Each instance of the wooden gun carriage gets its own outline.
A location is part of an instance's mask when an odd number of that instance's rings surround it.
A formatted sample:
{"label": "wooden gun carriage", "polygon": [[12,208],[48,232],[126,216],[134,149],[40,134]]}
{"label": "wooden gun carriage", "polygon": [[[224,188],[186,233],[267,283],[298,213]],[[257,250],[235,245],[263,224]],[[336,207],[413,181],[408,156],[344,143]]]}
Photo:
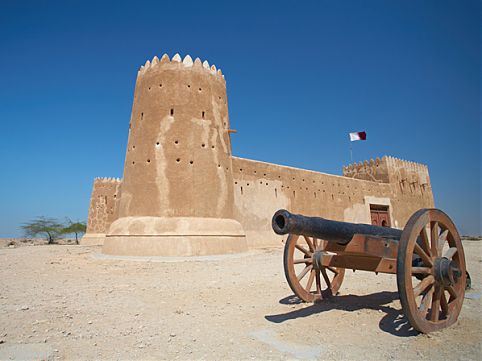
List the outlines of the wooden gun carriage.
{"label": "wooden gun carriage", "polygon": [[337,294],[344,277],[345,269],[361,270],[392,274],[396,274],[399,295],[403,311],[413,328],[421,332],[426,333],[448,327],[457,320],[463,303],[466,283],[466,268],[463,248],[460,237],[454,224],[445,213],[437,209],[421,209],[413,214],[403,230],[369,225],[334,221],[321,218],[296,215],[284,210],[277,211],[272,218],[272,229],[279,235],[289,234],[284,251],[284,268],[287,281],[294,294],[306,302],[315,302]]}

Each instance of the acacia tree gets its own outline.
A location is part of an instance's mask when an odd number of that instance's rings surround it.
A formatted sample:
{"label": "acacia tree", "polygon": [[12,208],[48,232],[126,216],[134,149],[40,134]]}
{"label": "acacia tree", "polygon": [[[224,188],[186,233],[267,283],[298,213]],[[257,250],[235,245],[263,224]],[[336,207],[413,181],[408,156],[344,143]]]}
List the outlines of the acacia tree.
{"label": "acacia tree", "polygon": [[57,220],[53,218],[49,218],[41,216],[29,222],[24,223],[21,227],[27,237],[34,237],[40,234],[45,235],[49,244],[51,244],[63,233],[64,225]]}
{"label": "acacia tree", "polygon": [[76,244],[79,244],[78,237],[79,234],[84,234],[86,231],[86,223],[84,222],[73,222],[69,219],[67,219],[68,225],[62,229],[62,233],[65,234],[75,234],[75,238]]}

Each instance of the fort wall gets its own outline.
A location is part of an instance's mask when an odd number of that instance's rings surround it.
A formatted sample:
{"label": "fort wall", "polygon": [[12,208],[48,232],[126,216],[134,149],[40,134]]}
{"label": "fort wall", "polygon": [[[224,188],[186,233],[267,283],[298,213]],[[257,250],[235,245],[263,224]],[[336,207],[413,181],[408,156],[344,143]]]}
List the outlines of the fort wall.
{"label": "fort wall", "polygon": [[[233,173],[235,192],[235,217],[244,227],[250,248],[279,245],[284,237],[275,235],[271,228],[271,218],[275,211],[281,208],[287,209],[291,212],[337,220],[358,223],[371,223],[371,215],[370,206],[382,206],[388,209],[392,227],[402,228],[408,219],[416,210],[426,207],[433,207],[433,198],[429,183],[421,183],[428,180],[428,168],[416,163],[399,160],[391,157],[383,157],[376,168],[374,160],[363,163],[357,176],[361,173],[364,164],[373,164],[378,171],[364,172],[370,180],[328,174],[240,158],[233,157]],[[413,184],[405,186],[400,174],[410,174]],[[349,166],[343,170],[354,168]],[[388,183],[391,178],[394,182]]]}
{"label": "fort wall", "polygon": [[119,178],[94,178],[93,187],[88,214],[88,219],[86,233],[82,239],[82,243],[86,245],[99,245],[103,244],[104,238],[111,224],[118,216],[118,198],[120,189],[121,181]]}

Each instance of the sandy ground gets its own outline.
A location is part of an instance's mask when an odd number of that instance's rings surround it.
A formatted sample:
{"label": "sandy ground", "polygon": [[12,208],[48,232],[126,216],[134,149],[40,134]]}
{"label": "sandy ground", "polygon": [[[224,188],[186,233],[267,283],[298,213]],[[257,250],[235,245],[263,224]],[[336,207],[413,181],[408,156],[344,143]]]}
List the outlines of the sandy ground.
{"label": "sandy ground", "polygon": [[296,302],[284,278],[281,249],[256,251],[239,255],[190,260],[185,259],[165,260],[115,259],[100,255],[100,248],[69,245],[11,247],[0,249],[1,278],[0,283],[0,359],[210,359],[215,360],[264,359],[381,360],[482,360],[482,320],[481,311],[482,241],[465,241],[464,245],[473,288],[467,295],[458,323],[450,328],[428,335],[418,334],[408,328],[400,310],[395,276],[347,271],[340,295],[328,301],[313,305]]}

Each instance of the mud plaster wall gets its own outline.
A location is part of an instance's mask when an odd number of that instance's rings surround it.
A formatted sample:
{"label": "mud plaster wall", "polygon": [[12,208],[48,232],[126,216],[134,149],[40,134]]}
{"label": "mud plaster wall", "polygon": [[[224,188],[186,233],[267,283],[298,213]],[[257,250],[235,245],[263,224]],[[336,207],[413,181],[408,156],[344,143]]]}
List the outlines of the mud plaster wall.
{"label": "mud plaster wall", "polygon": [[233,187],[231,167],[231,147],[228,131],[229,123],[225,82],[222,74],[214,69],[204,67],[198,58],[193,63],[190,58],[182,62],[174,57],[171,62],[166,56],[159,61],[157,60],[140,70],[136,83],[124,169],[124,176],[119,208],[119,217],[137,216],[233,218]]}
{"label": "mud plaster wall", "polygon": [[108,178],[96,178],[94,181],[88,214],[88,220],[86,233],[94,234],[105,233],[110,225],[117,217],[117,203],[121,181],[120,179]]}
{"label": "mud plaster wall", "polygon": [[[279,244],[283,238],[274,234],[271,228],[271,218],[275,211],[281,208],[285,208],[292,212],[313,216],[319,216],[330,219],[359,223],[370,223],[370,204],[385,205],[389,206],[391,222],[393,227],[402,228],[413,212],[424,207],[433,207],[433,200],[430,184],[426,185],[424,190],[419,187],[404,187],[399,183],[386,183],[355,179],[348,177],[332,175],[273,164],[233,157],[233,177],[234,187],[235,217],[243,226],[247,236],[249,247],[259,247]],[[397,177],[391,173],[395,169],[390,169],[386,175]],[[398,162],[401,168],[403,163]]]}

